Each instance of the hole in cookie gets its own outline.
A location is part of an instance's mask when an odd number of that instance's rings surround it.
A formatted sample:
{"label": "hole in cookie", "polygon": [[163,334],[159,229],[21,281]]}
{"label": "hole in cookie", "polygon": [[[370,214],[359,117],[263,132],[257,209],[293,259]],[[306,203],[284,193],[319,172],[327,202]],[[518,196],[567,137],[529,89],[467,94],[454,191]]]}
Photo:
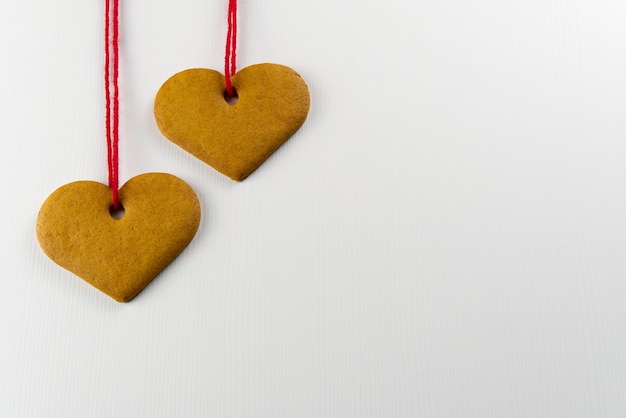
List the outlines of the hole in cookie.
{"label": "hole in cookie", "polygon": [[117,209],[112,204],[109,210],[110,214],[113,219],[118,220],[122,219],[125,213],[124,207],[120,205]]}
{"label": "hole in cookie", "polygon": [[234,105],[238,100],[238,96],[237,92],[233,87],[233,94],[231,95],[225,90],[223,94],[223,96],[226,102],[230,105]]}

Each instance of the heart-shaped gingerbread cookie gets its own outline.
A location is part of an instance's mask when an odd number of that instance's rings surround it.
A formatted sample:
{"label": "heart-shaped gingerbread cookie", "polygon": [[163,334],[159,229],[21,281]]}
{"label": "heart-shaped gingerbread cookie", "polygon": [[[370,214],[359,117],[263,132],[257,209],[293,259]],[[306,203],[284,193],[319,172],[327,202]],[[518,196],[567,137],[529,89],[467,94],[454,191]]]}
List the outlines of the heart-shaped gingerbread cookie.
{"label": "heart-shaped gingerbread cookie", "polygon": [[111,213],[111,190],[103,184],[90,181],[79,181],[64,185],[51,194],[43,204],[39,213],[36,227],[38,239],[43,250],[54,262],[77,275],[103,292],[120,302],[129,301],[148,285],[190,242],[198,229],[201,214],[199,201],[193,189],[186,183],[173,175],[162,173],[147,173],[132,178],[118,192],[124,211],[122,219],[115,219]]}
{"label": "heart-shaped gingerbread cookie", "polygon": [[195,156],[234,180],[241,181],[251,173],[296,131],[305,121],[310,105],[310,97],[307,85],[297,72],[285,66],[267,63],[249,66],[237,72],[232,78],[232,84],[237,94],[237,101],[231,105],[225,97],[225,79],[221,73],[208,69],[189,69],[176,74],[166,81],[157,93],[154,106],[154,114],[158,127],[167,138]]}

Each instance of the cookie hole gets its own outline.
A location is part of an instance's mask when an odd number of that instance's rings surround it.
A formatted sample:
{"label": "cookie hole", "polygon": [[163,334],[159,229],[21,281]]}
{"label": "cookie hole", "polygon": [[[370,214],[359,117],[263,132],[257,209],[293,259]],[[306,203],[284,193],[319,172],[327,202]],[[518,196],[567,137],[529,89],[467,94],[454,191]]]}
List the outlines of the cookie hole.
{"label": "cookie hole", "polygon": [[238,96],[237,92],[233,87],[233,94],[231,95],[225,90],[223,94],[223,96],[226,102],[230,105],[234,105],[238,100]]}
{"label": "cookie hole", "polygon": [[121,205],[117,208],[115,208],[112,204],[109,209],[110,214],[113,219],[118,220],[122,219],[125,214],[125,209]]}

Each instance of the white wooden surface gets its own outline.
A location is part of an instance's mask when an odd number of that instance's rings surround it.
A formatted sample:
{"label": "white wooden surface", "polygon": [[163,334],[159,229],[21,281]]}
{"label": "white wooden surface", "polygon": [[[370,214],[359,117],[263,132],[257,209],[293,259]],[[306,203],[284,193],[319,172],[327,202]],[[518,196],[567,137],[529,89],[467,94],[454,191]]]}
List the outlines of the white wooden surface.
{"label": "white wooden surface", "polygon": [[31,0],[0,2],[0,123],[2,183],[0,254],[0,416],[5,417],[538,417],[625,417],[626,408],[626,3],[622,0],[331,1],[247,0],[240,1],[239,66],[272,61],[294,67],[310,85],[313,106],[304,127],[244,183],[234,184],[163,138],[152,121],[151,104],[160,84],[177,71],[192,67],[222,68],[226,1],[142,0],[123,1],[121,180],[149,171],[166,171],[186,179],[200,195],[204,216],[197,236],[185,252],[130,304],[117,304],[51,262],[39,249],[34,229],[38,207],[55,188],[80,178],[106,182],[102,78],[102,1]]}

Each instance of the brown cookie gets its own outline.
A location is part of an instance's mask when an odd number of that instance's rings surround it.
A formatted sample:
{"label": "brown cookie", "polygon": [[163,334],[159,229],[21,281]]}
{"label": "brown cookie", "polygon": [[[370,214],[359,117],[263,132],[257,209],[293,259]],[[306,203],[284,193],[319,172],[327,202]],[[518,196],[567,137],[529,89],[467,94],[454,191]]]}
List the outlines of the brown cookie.
{"label": "brown cookie", "polygon": [[234,180],[241,181],[251,173],[296,131],[305,121],[310,105],[310,97],[307,85],[297,72],[285,66],[267,63],[249,66],[236,73],[231,80],[238,97],[236,103],[230,104],[225,98],[225,79],[221,73],[208,69],[189,69],[176,74],[166,81],[157,93],[154,108],[156,122],[163,135],[198,158]]}
{"label": "brown cookie", "polygon": [[147,173],[132,178],[118,192],[124,211],[123,217],[118,220],[113,218],[110,211],[112,203],[111,190],[103,184],[90,181],[78,181],[62,186],[50,195],[41,207],[37,220],[36,231],[42,249],[54,262],[77,275],[98,289],[120,302],[129,301],[148,285],[190,242],[198,229],[201,213],[199,201],[193,189],[186,183],[173,175],[162,173]]}

